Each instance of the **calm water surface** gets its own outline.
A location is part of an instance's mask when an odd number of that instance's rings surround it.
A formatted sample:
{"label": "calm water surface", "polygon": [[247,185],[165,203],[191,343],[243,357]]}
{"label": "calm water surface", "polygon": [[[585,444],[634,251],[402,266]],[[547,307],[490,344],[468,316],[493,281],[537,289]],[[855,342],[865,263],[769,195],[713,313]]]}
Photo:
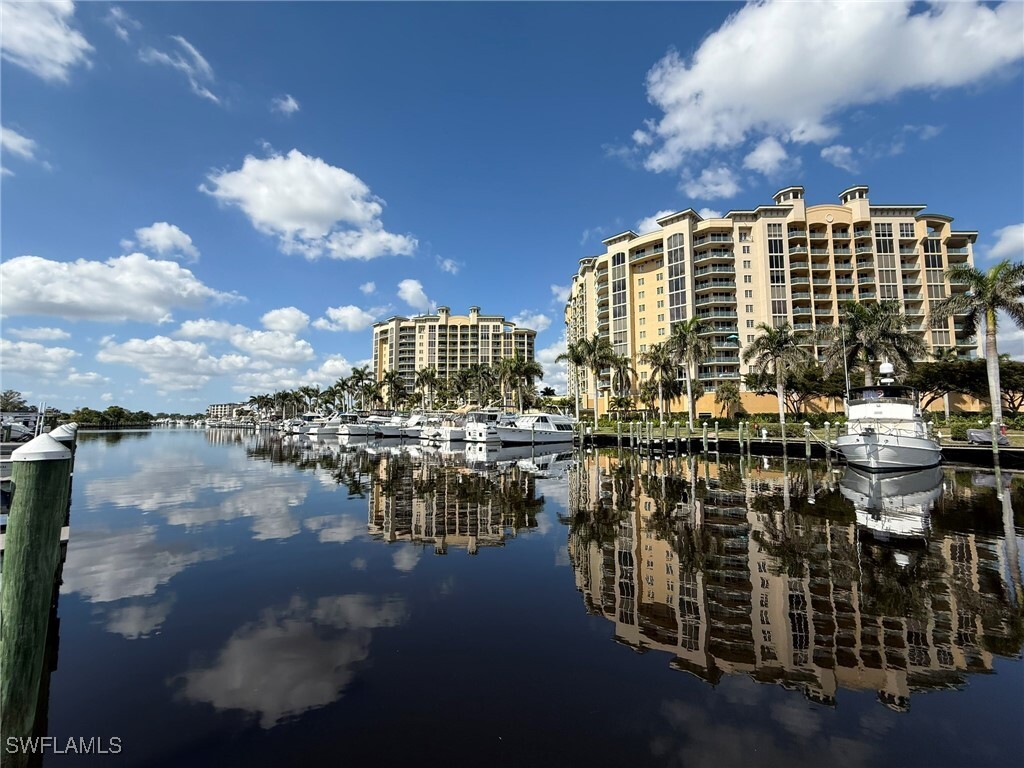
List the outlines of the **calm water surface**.
{"label": "calm water surface", "polygon": [[46,764],[159,765],[408,765],[414,761],[469,766],[1016,765],[1022,754],[1024,613],[1019,550],[1024,479],[983,473],[945,469],[882,482],[801,461],[680,458],[666,463],[603,454],[580,457],[474,450],[470,455],[394,447],[301,444],[227,431],[170,431],[80,435],[68,551],[59,601],[59,661],[49,681],[48,731],[55,736],[118,736],[120,756],[49,756]]}

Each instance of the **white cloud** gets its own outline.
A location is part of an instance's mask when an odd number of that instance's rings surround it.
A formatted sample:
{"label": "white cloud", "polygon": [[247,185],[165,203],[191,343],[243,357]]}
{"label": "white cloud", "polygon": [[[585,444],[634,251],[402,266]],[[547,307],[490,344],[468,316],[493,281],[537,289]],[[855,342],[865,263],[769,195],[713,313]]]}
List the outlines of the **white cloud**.
{"label": "white cloud", "polygon": [[300,253],[311,259],[327,254],[330,258],[367,260],[386,255],[409,255],[416,249],[417,241],[409,235],[398,235],[385,231],[380,220],[383,204],[358,177],[339,167],[332,166],[319,158],[307,156],[293,148],[287,155],[274,154],[264,160],[247,155],[240,170],[211,172],[200,189],[224,204],[239,207],[258,231],[278,237],[280,249],[286,253]]}
{"label": "white cloud", "polygon": [[35,153],[38,146],[35,140],[28,138],[5,126],[0,126],[0,148],[5,153],[9,153],[26,160],[35,160]]}
{"label": "white cloud", "polygon": [[41,341],[60,340],[70,338],[70,334],[62,329],[50,327],[38,327],[32,328],[8,329],[8,333],[22,339],[36,341]]}
{"label": "white cloud", "polygon": [[300,106],[297,100],[289,94],[273,98],[271,104],[271,110],[282,113],[287,116],[299,111]]}
{"label": "white cloud", "polygon": [[375,315],[353,305],[330,307],[325,312],[325,316],[314,321],[313,327],[323,330],[336,331],[346,331],[355,332],[364,330],[376,322]]}
{"label": "white cloud", "polygon": [[109,383],[110,379],[96,372],[92,372],[80,373],[75,371],[67,375],[67,382],[72,385],[79,386],[89,386],[104,383]]}
{"label": "white cloud", "polygon": [[551,324],[551,320],[548,316],[541,313],[524,310],[510,320],[521,328],[536,330],[539,333],[547,329]]}
{"label": "white cloud", "polygon": [[409,543],[405,543],[393,554],[392,559],[394,568],[400,572],[409,573],[416,567],[422,554],[422,550],[414,545]]}
{"label": "white cloud", "polygon": [[1005,312],[1000,312],[997,322],[997,347],[999,354],[1009,354],[1013,360],[1024,361],[1024,329],[1018,328]]}
{"label": "white cloud", "polygon": [[854,158],[852,148],[842,145],[832,145],[822,149],[820,153],[821,157],[827,162],[841,169],[854,173],[858,172],[858,166]]}
{"label": "white cloud", "polygon": [[571,285],[561,286],[555,284],[551,284],[550,289],[556,301],[563,303],[567,302],[571,291]]}
{"label": "white cloud", "polygon": [[688,196],[703,199],[727,198],[735,196],[741,189],[732,171],[724,166],[705,168],[698,179],[687,178],[682,181],[681,187]]}
{"label": "white cloud", "polygon": [[104,321],[136,320],[146,322],[169,322],[171,309],[178,308],[197,309],[212,301],[217,303],[241,300],[240,296],[214,290],[198,280],[192,272],[173,261],[153,260],[140,252],[99,262],[80,259],[73,262],[58,262],[30,255],[20,256],[0,264],[0,297],[5,315],[46,315],[65,318]]}
{"label": "white cloud", "polygon": [[332,384],[340,378],[349,376],[353,366],[341,355],[327,357],[318,368],[301,371],[293,367],[243,373],[236,377],[235,392],[250,394],[254,392],[275,391],[283,389],[295,389],[302,386],[317,386],[324,387]]}
{"label": "white cloud", "polygon": [[48,347],[32,342],[19,341],[15,342],[0,338],[0,357],[3,361],[3,367],[6,372],[18,372],[43,377],[52,377],[68,373],[70,362],[73,358],[78,357],[79,353],[71,349],[60,347]]}
{"label": "white cloud", "polygon": [[566,352],[567,346],[564,332],[557,342],[536,352],[536,361],[541,364],[544,371],[544,377],[538,384],[538,388],[552,387],[560,394],[565,394],[567,390],[567,367],[565,362],[556,362],[557,357]]}
{"label": "white cloud", "polygon": [[924,8],[912,2],[851,3],[841,0],[813,3],[769,1],[744,5],[704,40],[690,58],[672,50],[647,73],[647,97],[664,114],[634,136],[634,144],[648,152],[644,165],[654,171],[678,170],[694,155],[737,148],[750,140],[772,135],[796,142],[823,142],[837,133],[838,114],[852,106],[882,102],[909,91],[936,91],[983,81],[1024,56],[1024,12],[1020,3],[1006,2],[996,6],[973,2],[937,3]]}
{"label": "white cloud", "polygon": [[130,42],[131,31],[137,31],[142,28],[142,24],[130,16],[119,6],[111,6],[106,17],[102,20],[114,30],[115,34],[124,42]]}
{"label": "white cloud", "polygon": [[81,64],[89,67],[88,54],[94,50],[81,33],[71,25],[75,11],[74,4],[69,0],[59,0],[55,2],[13,2],[6,0],[0,4],[0,27],[3,31],[3,41],[0,50],[3,59],[26,69],[44,80],[66,82],[73,67]]}
{"label": "white cloud", "polygon": [[721,218],[723,215],[722,211],[715,210],[708,207],[701,207],[697,212],[702,218],[707,219]]}
{"label": "white cloud", "polygon": [[244,369],[250,361],[245,356],[230,354],[218,357],[210,354],[205,344],[157,336],[149,339],[134,338],[122,343],[116,343],[108,338],[103,340],[95,359],[101,362],[127,365],[146,373],[143,383],[162,391],[200,389],[208,383],[211,377],[236,373]]}
{"label": "white cloud", "polygon": [[579,243],[582,246],[592,239],[604,238],[608,231],[606,227],[599,226],[597,227],[587,228],[582,231]]}
{"label": "white cloud", "polygon": [[660,228],[656,220],[675,212],[674,210],[666,209],[659,211],[652,215],[642,219],[638,220],[635,226],[635,231],[639,234],[649,233],[657,230]]}
{"label": "white cloud", "polygon": [[227,341],[237,349],[258,361],[262,361],[272,364],[290,364],[307,361],[315,356],[312,346],[307,341],[297,338],[293,333],[276,330],[260,331],[222,321],[201,319],[183,322],[176,335],[185,338],[210,338]]}
{"label": "white cloud", "polygon": [[777,173],[788,158],[785,148],[775,137],[769,136],[764,139],[744,158],[743,167],[754,170],[766,175],[772,175]]}
{"label": "white cloud", "polygon": [[423,312],[427,312],[431,309],[432,303],[426,295],[419,280],[411,279],[404,279],[398,285],[398,291],[397,295],[410,306]]}
{"label": "white cloud", "polygon": [[106,402],[111,402],[113,399],[113,394],[108,392],[104,393],[100,396],[101,401]]}
{"label": "white cloud", "polygon": [[137,604],[128,604],[111,609],[107,614],[106,630],[112,633],[119,634],[130,640],[144,638],[156,633],[168,617],[176,599],[173,594],[155,605]]}
{"label": "white cloud", "polygon": [[996,243],[992,246],[987,255],[988,260],[999,261],[1008,259],[1015,263],[1024,260],[1024,223],[1007,226],[995,231]]}
{"label": "white cloud", "polygon": [[[191,237],[175,225],[164,222],[154,222],[151,226],[135,229],[135,235],[140,248],[153,252],[161,256],[177,254],[185,254],[193,263],[199,259],[200,253],[193,243]],[[129,241],[122,241],[122,247],[132,247],[133,243]]]}
{"label": "white cloud", "polygon": [[266,329],[273,331],[280,331],[285,333],[296,334],[307,327],[310,319],[308,315],[295,307],[291,306],[268,311],[261,318],[261,322]]}
{"label": "white cloud", "polygon": [[443,272],[449,273],[454,275],[458,273],[461,267],[461,264],[449,258],[442,259],[439,255],[436,259],[438,266]]}
{"label": "white cloud", "polygon": [[215,77],[211,66],[195,47],[182,36],[175,35],[170,38],[175,41],[182,50],[169,53],[161,51],[148,47],[141,50],[139,56],[143,62],[151,64],[163,64],[184,73],[188,80],[192,91],[197,95],[218,104],[221,100],[207,88],[214,83]]}
{"label": "white cloud", "polygon": [[376,287],[375,283],[371,281],[363,284],[359,286],[359,290],[364,294],[369,295],[376,291]]}

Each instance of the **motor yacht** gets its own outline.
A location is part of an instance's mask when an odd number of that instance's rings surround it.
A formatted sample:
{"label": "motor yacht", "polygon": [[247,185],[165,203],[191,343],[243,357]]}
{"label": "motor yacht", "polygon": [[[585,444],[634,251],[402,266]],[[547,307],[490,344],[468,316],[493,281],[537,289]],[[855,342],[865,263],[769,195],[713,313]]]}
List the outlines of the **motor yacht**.
{"label": "motor yacht", "polygon": [[538,413],[529,413],[516,418],[512,425],[497,425],[495,429],[503,444],[547,444],[572,442],[575,436],[575,422],[570,418],[561,414]]}

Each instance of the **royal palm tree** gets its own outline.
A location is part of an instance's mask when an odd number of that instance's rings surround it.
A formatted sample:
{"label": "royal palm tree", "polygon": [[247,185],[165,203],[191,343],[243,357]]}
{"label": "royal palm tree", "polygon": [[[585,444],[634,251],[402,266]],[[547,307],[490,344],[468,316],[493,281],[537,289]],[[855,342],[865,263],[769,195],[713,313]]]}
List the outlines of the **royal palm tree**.
{"label": "royal palm tree", "polygon": [[708,330],[707,324],[698,317],[677,323],[673,327],[667,344],[676,362],[683,367],[687,397],[688,426],[692,431],[695,414],[695,405],[692,393],[692,373],[700,363],[713,354],[713,346],[710,336],[701,335]]}
{"label": "royal palm tree", "polygon": [[648,351],[640,354],[640,361],[651,368],[651,380],[657,380],[660,418],[661,422],[665,420],[665,400],[667,395],[670,399],[677,394],[677,362],[668,343],[653,344]]}
{"label": "royal palm tree", "polygon": [[745,364],[750,364],[752,360],[756,367],[765,372],[771,371],[775,374],[780,424],[784,441],[786,436],[785,427],[785,378],[788,370],[808,360],[809,355],[800,345],[810,338],[807,334],[795,333],[787,321],[777,327],[773,327],[765,323],[758,323],[757,328],[762,333],[742,351],[742,359]]}
{"label": "royal palm tree", "polygon": [[737,409],[741,403],[741,397],[739,387],[735,382],[729,381],[718,383],[715,393],[715,402],[723,407],[726,418],[730,418],[732,410]]}
{"label": "royal palm tree", "polygon": [[584,352],[584,348],[576,342],[572,342],[567,345],[567,352],[560,354],[556,358],[556,362],[568,362],[570,366],[570,379],[572,382],[572,388],[575,398],[575,415],[577,420],[579,420],[580,412],[580,395],[578,383],[578,369],[583,368],[588,364]]}
{"label": "royal palm tree", "polygon": [[632,377],[635,377],[637,373],[629,356],[616,354],[611,358],[610,365],[612,376],[612,390],[616,395],[620,397],[629,395],[632,390]]}
{"label": "royal palm tree", "polygon": [[368,366],[353,368],[349,378],[351,393],[359,395],[359,405],[361,409],[365,409],[365,397],[366,385],[374,381],[373,377]]}
{"label": "royal palm tree", "polygon": [[426,409],[432,408],[433,392],[438,382],[439,378],[437,371],[434,367],[429,367],[418,370],[415,375],[415,388],[418,390],[425,390],[427,394],[426,397]]}
{"label": "royal palm tree", "polygon": [[518,399],[518,409],[521,414],[524,409],[523,394],[524,390],[534,391],[534,381],[544,377],[544,372],[543,367],[535,360],[528,360],[522,359],[517,356],[513,359],[517,362],[514,367],[514,384]]}
{"label": "royal palm tree", "polygon": [[396,408],[400,400],[404,397],[406,392],[404,376],[396,370],[390,370],[385,372],[380,382],[387,391],[387,400],[392,408]]}
{"label": "royal palm tree", "polygon": [[966,292],[957,292],[932,307],[932,320],[943,320],[952,315],[961,315],[965,325],[979,330],[984,322],[985,334],[985,354],[993,421],[1002,425],[1002,411],[997,333],[998,313],[1003,310],[1019,328],[1024,328],[1024,263],[1012,263],[1007,259],[992,267],[985,273],[968,264],[956,264],[945,271],[949,282],[968,286]]}
{"label": "royal palm tree", "polygon": [[[574,366],[583,366],[593,374],[593,403],[594,425],[596,430],[598,414],[598,378],[602,369],[610,364],[614,352],[609,339],[595,332],[590,339],[582,337],[570,345],[566,353],[555,359],[559,361],[565,360]],[[577,393],[577,418],[579,414],[578,391]]]}
{"label": "royal palm tree", "polygon": [[906,318],[900,310],[900,306],[895,300],[869,304],[849,303],[844,305],[839,323],[835,325],[820,326],[817,333],[818,340],[827,344],[826,358],[823,366],[826,377],[843,365],[844,355],[848,369],[860,364],[864,371],[864,386],[873,386],[873,365],[885,361],[892,363],[899,374],[904,375],[914,360],[924,356],[926,344],[918,337],[908,332]]}

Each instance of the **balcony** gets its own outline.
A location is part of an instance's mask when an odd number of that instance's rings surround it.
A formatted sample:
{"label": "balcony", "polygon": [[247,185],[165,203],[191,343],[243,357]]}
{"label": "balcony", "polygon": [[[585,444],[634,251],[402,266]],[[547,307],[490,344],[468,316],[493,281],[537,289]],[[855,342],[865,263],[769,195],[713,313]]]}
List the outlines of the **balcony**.
{"label": "balcony", "polygon": [[809,253],[813,256],[828,256],[830,252],[828,248],[811,248]]}
{"label": "balcony", "polygon": [[828,308],[815,308],[814,314],[816,318],[830,318],[833,314],[830,307]]}
{"label": "balcony", "polygon": [[856,239],[869,238],[872,236],[871,229],[854,229],[854,236]]}
{"label": "balcony", "polygon": [[957,338],[956,343],[957,347],[977,347],[977,337],[971,336],[972,337],[961,338]]}
{"label": "balcony", "polygon": [[716,260],[734,260],[735,256],[734,252],[730,250],[712,250],[701,253],[695,254],[692,262],[696,265],[704,262]]}
{"label": "balcony", "polygon": [[736,298],[734,294],[721,294],[719,295],[702,296],[695,299],[694,304],[698,306],[712,304],[736,304]]}
{"label": "balcony", "polygon": [[[827,277],[814,277],[812,281],[814,285],[820,285],[831,286],[832,282],[833,282],[831,278]],[[841,282],[838,278],[835,282]]]}
{"label": "balcony", "polygon": [[812,323],[804,322],[799,323],[794,323],[793,326],[794,331],[802,332],[803,331],[812,331],[813,327]]}
{"label": "balcony", "polygon": [[969,249],[966,247],[948,247],[946,251],[948,255],[969,255]]}
{"label": "balcony", "polygon": [[793,276],[790,280],[791,285],[810,285],[810,278],[806,276]]}
{"label": "balcony", "polygon": [[901,268],[905,271],[920,272],[920,266],[915,262],[911,262],[901,261]]}
{"label": "balcony", "polygon": [[861,290],[859,293],[859,300],[872,300],[876,298],[876,292],[873,290]]}
{"label": "balcony", "polygon": [[835,263],[835,271],[849,271],[853,269],[852,261],[848,260],[837,260]]}
{"label": "balcony", "polygon": [[809,300],[811,297],[810,293],[806,291],[802,291],[798,292],[793,292],[791,295],[793,300]]}
{"label": "balcony", "polygon": [[715,323],[707,323],[705,329],[701,331],[699,335],[704,336],[714,334],[721,334],[736,333],[738,330],[738,323],[729,323],[717,322]]}
{"label": "balcony", "polygon": [[871,259],[858,259],[856,266],[857,270],[866,269],[874,269],[874,261]]}
{"label": "balcony", "polygon": [[807,235],[807,231],[802,229],[790,229],[787,234],[788,239],[805,238]]}
{"label": "balcony", "polygon": [[834,248],[833,253],[837,256],[848,256],[852,255],[852,250],[849,248]]}
{"label": "balcony", "polygon": [[796,254],[807,254],[809,249],[805,246],[791,246],[788,250],[789,254],[793,255]]}
{"label": "balcony", "polygon": [[713,279],[695,283],[694,293],[698,293],[719,288],[735,288],[736,282],[731,280]]}
{"label": "balcony", "polygon": [[921,280],[908,278],[902,278],[902,285],[907,286],[921,286]]}
{"label": "balcony", "polygon": [[812,230],[810,233],[810,239],[815,240],[828,239],[828,232],[827,228],[820,230]]}
{"label": "balcony", "polygon": [[718,364],[737,364],[741,361],[738,354],[729,355],[727,354],[716,354],[703,360],[701,365]]}
{"label": "balcony", "polygon": [[864,275],[858,277],[857,282],[858,285],[869,283],[873,284],[875,281],[875,277],[872,275]]}
{"label": "balcony", "polygon": [[911,247],[909,248],[905,247],[900,247],[899,251],[900,255],[917,255],[917,247]]}
{"label": "balcony", "polygon": [[837,292],[837,301],[840,302],[852,301],[854,297],[852,291],[845,291],[843,292]]}
{"label": "balcony", "polygon": [[700,248],[718,243],[721,244],[727,243],[729,244],[733,243],[733,238],[732,234],[723,234],[711,234],[698,238],[693,241],[693,246],[695,249]]}
{"label": "balcony", "polygon": [[849,240],[850,238],[849,230],[838,230],[834,229],[832,235],[834,240]]}
{"label": "balcony", "polygon": [[903,311],[906,316],[924,316],[924,311],[919,308],[908,308]]}
{"label": "balcony", "polygon": [[923,297],[921,293],[913,292],[906,292],[905,290],[903,297],[904,301],[909,302],[919,302],[923,300]]}
{"label": "balcony", "polygon": [[804,261],[790,261],[789,267],[793,271],[797,270],[802,271],[808,270],[809,266],[808,262]]}
{"label": "balcony", "polygon": [[797,316],[811,315],[812,311],[811,307],[807,306],[802,306],[796,307],[796,306],[792,308],[792,315]]}
{"label": "balcony", "polygon": [[722,309],[705,309],[696,312],[696,316],[701,319],[719,317],[723,317],[734,318],[738,316],[736,310]]}
{"label": "balcony", "polygon": [[720,379],[739,379],[741,375],[737,372],[728,372],[726,373],[709,374],[701,373],[698,377],[700,381],[710,381]]}
{"label": "balcony", "polygon": [[694,275],[697,276],[710,273],[714,273],[735,274],[735,267],[732,263],[727,265],[710,265],[694,270]]}
{"label": "balcony", "polygon": [[855,248],[855,252],[857,255],[864,254],[869,254],[873,252],[873,247],[869,245],[867,246],[858,246]]}

